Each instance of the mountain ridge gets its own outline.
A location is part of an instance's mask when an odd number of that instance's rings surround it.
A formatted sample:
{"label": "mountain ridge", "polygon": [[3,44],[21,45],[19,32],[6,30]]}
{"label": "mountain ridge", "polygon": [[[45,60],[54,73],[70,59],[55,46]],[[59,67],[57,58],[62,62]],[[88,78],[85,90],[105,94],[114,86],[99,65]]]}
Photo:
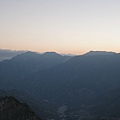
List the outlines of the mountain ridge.
{"label": "mountain ridge", "polygon": [[104,51],[90,51],[84,54],[84,55],[88,56],[99,55],[109,55],[118,54],[114,52]]}
{"label": "mountain ridge", "polygon": [[[24,54],[28,60],[27,62],[20,57],[23,55],[19,55],[20,59],[9,60],[0,63],[0,87],[4,89],[15,89],[24,91],[28,93],[38,99],[40,98],[53,104],[57,106],[58,111],[64,107],[65,111],[63,118],[67,120],[76,120],[80,119],[85,120],[94,120],[98,119],[99,120],[105,117],[110,119],[114,118],[116,120],[120,117],[119,112],[120,104],[119,100],[120,76],[119,77],[120,71],[119,72],[120,64],[120,53],[109,53],[103,55],[99,54],[95,55],[81,55],[73,57],[67,60],[63,60],[63,55],[62,58],[63,61],[61,63],[45,69],[37,69],[37,71],[31,70],[36,65],[40,67],[36,60],[32,52],[32,57],[28,57]],[[51,64],[53,61],[47,58],[46,61]],[[28,63],[29,60],[35,64]],[[21,77],[23,71],[24,77]],[[28,74],[24,72],[27,70]],[[22,65],[23,63],[23,67],[19,67]],[[7,67],[1,67],[5,65]],[[114,112],[111,111],[114,109]],[[61,117],[60,119],[62,119],[62,115]],[[31,55],[31,53],[28,54]],[[18,71],[21,70],[21,72]]]}

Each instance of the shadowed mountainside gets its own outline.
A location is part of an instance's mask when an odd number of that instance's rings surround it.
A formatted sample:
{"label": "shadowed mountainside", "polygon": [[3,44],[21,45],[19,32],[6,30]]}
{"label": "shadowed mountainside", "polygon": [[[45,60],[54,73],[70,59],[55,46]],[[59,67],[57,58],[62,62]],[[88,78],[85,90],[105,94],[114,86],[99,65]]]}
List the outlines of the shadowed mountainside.
{"label": "shadowed mountainside", "polygon": [[34,112],[32,112],[32,111],[27,105],[27,104],[20,103],[20,102],[13,97],[9,96],[11,97],[8,97],[0,98],[0,120],[20,120],[18,119],[23,120],[42,120],[40,119],[36,116]]}
{"label": "shadowed mountainside", "polygon": [[[70,56],[62,56],[56,53],[52,52],[48,52],[43,54],[39,54],[32,52],[27,52],[16,56],[9,60],[6,60],[2,62],[0,62],[0,79],[1,89],[13,89],[18,88],[22,86],[22,79],[23,79],[32,74],[36,72],[41,71],[46,69],[51,68],[57,65],[65,62],[71,58]],[[20,86],[16,86],[16,81],[19,85]],[[5,85],[9,84],[9,87]],[[11,81],[12,79],[12,83]],[[25,80],[24,82],[26,82]]]}

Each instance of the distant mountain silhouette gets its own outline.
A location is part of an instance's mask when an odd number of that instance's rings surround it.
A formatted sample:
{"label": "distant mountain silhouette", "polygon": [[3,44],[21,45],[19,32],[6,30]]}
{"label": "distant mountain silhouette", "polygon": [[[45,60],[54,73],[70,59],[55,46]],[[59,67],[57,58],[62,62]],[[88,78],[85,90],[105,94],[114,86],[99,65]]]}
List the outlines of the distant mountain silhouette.
{"label": "distant mountain silhouette", "polygon": [[84,54],[85,55],[89,56],[98,55],[109,55],[118,54],[114,52],[99,51],[90,51]]}
{"label": "distant mountain silhouette", "polygon": [[15,56],[19,54],[21,54],[25,52],[26,51],[18,51],[5,49],[0,49],[0,61],[7,60],[5,59],[10,59]]}

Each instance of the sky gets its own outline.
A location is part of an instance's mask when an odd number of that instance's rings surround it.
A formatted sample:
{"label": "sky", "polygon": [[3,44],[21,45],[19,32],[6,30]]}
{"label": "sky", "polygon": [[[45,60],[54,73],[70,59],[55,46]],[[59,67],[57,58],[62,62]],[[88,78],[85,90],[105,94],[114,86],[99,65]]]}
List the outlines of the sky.
{"label": "sky", "polygon": [[92,50],[109,51],[120,52],[120,0],[0,0],[0,49],[24,50],[28,50],[40,52],[53,51],[60,53],[69,54],[81,54]]}

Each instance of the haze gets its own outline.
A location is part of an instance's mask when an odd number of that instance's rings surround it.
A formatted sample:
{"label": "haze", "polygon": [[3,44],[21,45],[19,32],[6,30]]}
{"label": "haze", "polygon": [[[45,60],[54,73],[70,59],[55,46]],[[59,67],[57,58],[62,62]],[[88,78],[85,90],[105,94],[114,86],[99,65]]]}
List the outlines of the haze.
{"label": "haze", "polygon": [[120,8],[120,1],[118,0],[61,0],[0,0],[0,48],[3,49],[29,50],[41,52],[50,51],[54,51],[60,53],[82,54],[90,50],[95,50],[110,51],[119,52],[120,50],[119,46],[120,42],[120,33],[119,35],[120,27],[120,14],[119,16]]}

